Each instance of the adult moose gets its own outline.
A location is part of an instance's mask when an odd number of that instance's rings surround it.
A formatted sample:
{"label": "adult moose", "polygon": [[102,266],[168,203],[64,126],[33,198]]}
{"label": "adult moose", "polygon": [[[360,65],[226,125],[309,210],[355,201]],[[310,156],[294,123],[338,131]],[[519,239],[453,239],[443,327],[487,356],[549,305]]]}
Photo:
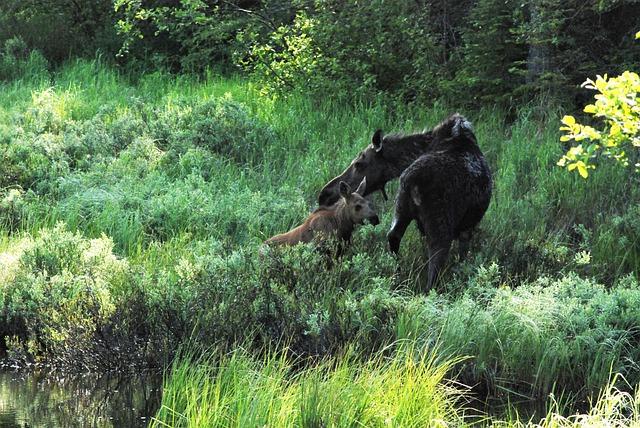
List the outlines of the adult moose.
{"label": "adult moose", "polygon": [[319,196],[319,205],[328,205],[338,199],[338,182],[357,183],[366,177],[367,185],[365,196],[376,191],[381,191],[386,200],[385,183],[400,176],[400,185],[395,204],[395,216],[387,236],[391,251],[397,254],[404,234],[411,221],[416,220],[419,231],[425,237],[429,260],[427,290],[433,286],[447,258],[453,239],[459,240],[460,256],[466,256],[474,227],[480,222],[489,205],[492,189],[492,179],[490,170],[484,157],[478,146],[471,124],[466,118],[456,113],[452,115],[431,130],[409,135],[384,135],[380,129],[374,133],[371,144],[360,153],[343,173],[329,182],[322,190]]}

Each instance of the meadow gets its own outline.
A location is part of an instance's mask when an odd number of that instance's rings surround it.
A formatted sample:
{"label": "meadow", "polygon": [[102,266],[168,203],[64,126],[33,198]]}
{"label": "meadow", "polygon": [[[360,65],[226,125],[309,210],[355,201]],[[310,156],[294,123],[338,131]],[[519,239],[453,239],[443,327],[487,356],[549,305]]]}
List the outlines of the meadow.
{"label": "meadow", "polygon": [[[385,235],[391,220],[393,203],[375,196],[382,224],[359,228],[347,253],[331,266],[309,245],[264,254],[262,241],[299,223],[314,206],[319,189],[368,144],[374,129],[411,132],[435,125],[453,110],[438,102],[426,108],[387,98],[360,100],[317,99],[298,95],[278,99],[261,95],[260,87],[240,77],[170,75],[161,71],[130,74],[97,60],[73,60],[52,73],[34,52],[0,87],[0,351],[12,365],[45,364],[65,370],[134,370],[168,367],[163,403],[156,426],[384,426],[465,425],[484,400],[548,402],[540,426],[575,426],[605,419],[620,426],[637,423],[638,413],[632,386],[640,380],[640,291],[637,278],[640,265],[640,193],[637,174],[605,162],[586,180],[555,166],[565,149],[559,141],[560,110],[549,110],[543,103],[521,106],[515,118],[495,108],[461,112],[473,121],[478,141],[494,172],[495,185],[492,203],[473,241],[470,258],[460,264],[454,257],[436,290],[423,292],[425,258],[418,232],[411,226],[397,260],[387,252]],[[526,424],[512,409],[509,421],[483,420],[499,426]],[[565,419],[573,411],[585,412],[583,416]]]}

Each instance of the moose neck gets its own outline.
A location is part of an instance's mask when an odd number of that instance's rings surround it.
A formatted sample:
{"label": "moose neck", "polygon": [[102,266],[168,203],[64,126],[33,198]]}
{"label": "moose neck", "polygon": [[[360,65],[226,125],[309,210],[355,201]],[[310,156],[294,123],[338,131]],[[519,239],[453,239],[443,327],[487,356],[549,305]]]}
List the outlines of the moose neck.
{"label": "moose neck", "polygon": [[341,197],[332,207],[334,212],[334,218],[336,222],[337,230],[337,234],[339,238],[346,241],[350,240],[354,229],[354,225],[351,219],[349,218],[348,213],[346,208],[347,206],[345,199]]}
{"label": "moose neck", "polygon": [[405,169],[415,161],[419,157],[428,151],[430,147],[430,143],[432,139],[430,131],[423,133],[408,135],[390,135],[385,137],[384,146],[384,155],[388,162],[388,166],[391,176],[389,180],[399,177]]}

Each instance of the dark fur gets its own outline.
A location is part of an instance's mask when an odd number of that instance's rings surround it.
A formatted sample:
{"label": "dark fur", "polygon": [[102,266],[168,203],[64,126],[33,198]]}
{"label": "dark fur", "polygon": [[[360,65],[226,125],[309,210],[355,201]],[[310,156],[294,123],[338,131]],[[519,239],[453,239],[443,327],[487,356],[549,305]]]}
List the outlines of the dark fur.
{"label": "dark fur", "polygon": [[491,198],[492,183],[491,172],[477,143],[469,122],[462,115],[454,114],[431,130],[411,135],[387,135],[383,139],[380,132],[376,132],[371,145],[361,152],[347,169],[323,188],[319,198],[319,203],[326,203],[334,199],[335,183],[341,181],[349,183],[367,177],[367,193],[383,189],[386,182],[400,176],[400,187],[396,199],[394,219],[387,238],[392,252],[397,253],[403,236],[409,224],[415,219],[421,233],[425,236],[428,250],[429,264],[427,287],[431,288],[447,258],[453,239],[459,239],[461,257],[466,254],[473,229],[479,223],[487,209]]}

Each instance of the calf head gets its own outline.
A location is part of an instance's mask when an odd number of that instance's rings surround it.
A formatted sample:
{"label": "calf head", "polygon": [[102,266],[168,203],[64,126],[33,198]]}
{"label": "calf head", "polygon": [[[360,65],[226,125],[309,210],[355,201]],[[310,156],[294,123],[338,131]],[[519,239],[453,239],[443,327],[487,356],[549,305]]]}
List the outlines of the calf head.
{"label": "calf head", "polygon": [[366,219],[372,224],[375,225],[379,224],[379,219],[375,211],[372,206],[371,202],[363,197],[366,191],[367,184],[367,180],[365,177],[360,183],[357,189],[353,193],[350,185],[342,180],[339,184],[339,196],[345,199],[345,205],[343,209],[343,213],[350,222],[354,224],[363,224]]}
{"label": "calf head", "polygon": [[343,182],[354,188],[359,183],[366,178],[366,189],[361,193],[356,191],[359,195],[364,196],[379,190],[383,192],[383,198],[388,199],[384,187],[387,182],[394,178],[394,172],[390,160],[385,156],[385,152],[383,146],[383,138],[381,130],[377,130],[372,137],[372,143],[359,153],[343,173],[333,179],[323,187],[320,193],[318,201],[320,205],[328,206],[336,202],[341,195],[340,184]]}

